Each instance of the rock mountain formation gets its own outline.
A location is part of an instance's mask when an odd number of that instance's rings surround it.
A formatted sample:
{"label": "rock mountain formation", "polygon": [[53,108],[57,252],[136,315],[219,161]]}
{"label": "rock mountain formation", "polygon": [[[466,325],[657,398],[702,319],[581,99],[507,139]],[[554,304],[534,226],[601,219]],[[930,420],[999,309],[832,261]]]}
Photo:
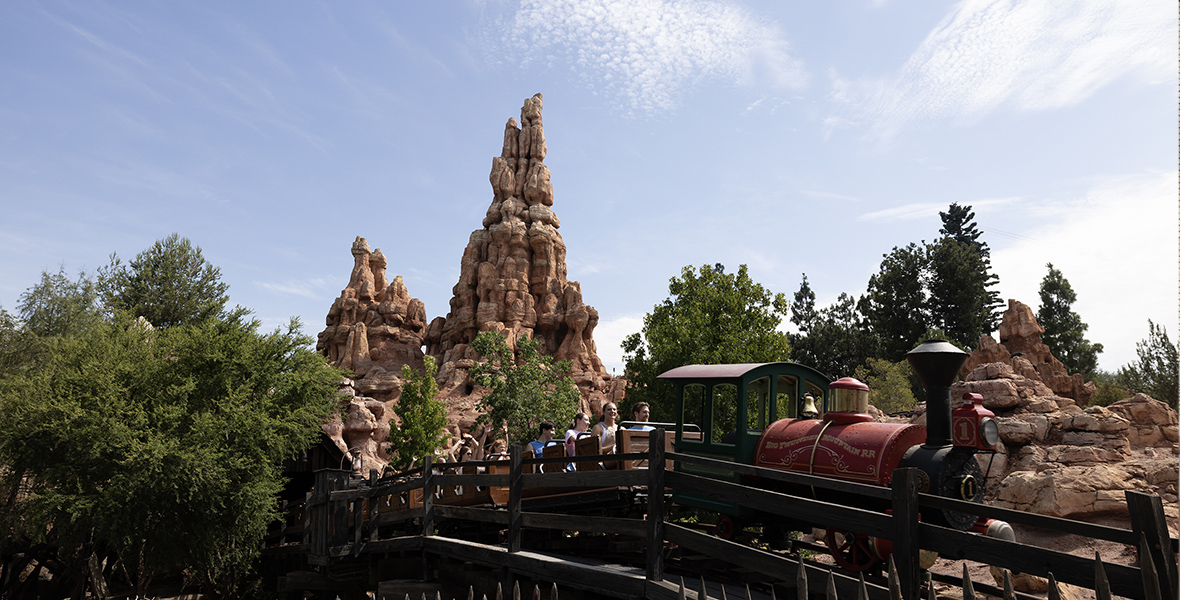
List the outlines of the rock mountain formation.
{"label": "rock mountain formation", "polygon": [[354,377],[341,385],[344,399],[340,417],[325,425],[325,431],[343,448],[361,453],[367,468],[383,466],[386,457],[384,443],[400,391],[402,364],[420,370],[425,353],[437,359],[440,397],[447,402],[451,432],[457,440],[461,434],[487,435],[474,425],[476,403],[484,391],[475,388],[467,371],[478,357],[469,346],[480,331],[503,332],[511,348],[523,335],[541,340],[543,353],[572,363],[571,375],[582,394],[582,410],[599,415],[605,401],[622,399],[623,381],[609,376],[597,354],[592,334],[599,318],[596,310],[583,302],[580,284],[567,278],[566,247],[558,231],[561,222],[553,211],[554,193],[545,159],[547,148],[542,122],[542,96],[538,93],[524,102],[519,123],[510,117],[505,127],[501,156],[493,158],[490,176],[493,198],[480,228],[473,231],[461,259],[459,280],[454,287],[448,315],[427,323],[425,305],[410,295],[400,276],[389,282],[386,275],[387,260],[380,249],[371,251],[368,242],[359,236],[353,244],[354,267],[348,285],[329,310],[326,327],[318,336],[317,348],[335,364],[353,372]]}

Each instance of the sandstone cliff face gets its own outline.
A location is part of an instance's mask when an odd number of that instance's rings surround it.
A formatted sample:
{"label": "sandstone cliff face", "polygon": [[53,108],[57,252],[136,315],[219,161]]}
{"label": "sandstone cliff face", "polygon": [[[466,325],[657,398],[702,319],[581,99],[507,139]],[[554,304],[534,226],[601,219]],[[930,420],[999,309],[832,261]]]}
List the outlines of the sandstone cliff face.
{"label": "sandstone cliff face", "polygon": [[602,403],[622,396],[622,385],[608,374],[598,356],[592,335],[600,317],[594,308],[584,303],[580,283],[567,280],[566,247],[558,231],[561,222],[553,211],[554,195],[548,168],[543,161],[548,152],[542,122],[542,96],[538,94],[524,101],[519,125],[514,118],[506,123],[501,155],[493,159],[489,180],[494,194],[481,227],[473,232],[461,258],[459,282],[454,286],[449,315],[433,319],[425,335],[427,352],[438,359],[441,393],[459,407],[472,390],[467,370],[478,358],[468,346],[481,331],[504,333],[511,348],[522,336],[541,340],[543,352],[559,360],[571,361],[572,376],[583,395],[583,409],[598,414]]}
{"label": "sandstone cliff face", "polygon": [[988,478],[988,500],[995,505],[1062,517],[1084,518],[1090,515],[1127,513],[1124,491],[1132,489],[1161,495],[1169,521],[1175,526],[1180,514],[1177,510],[1177,471],[1178,439],[1177,412],[1164,403],[1139,394],[1108,406],[1085,407],[1086,388],[1078,385],[1079,376],[1064,376],[1064,370],[1040,340],[1041,329],[1027,306],[1011,300],[1000,331],[1003,344],[998,344],[989,336],[983,336],[979,347],[969,356],[965,379],[951,386],[952,405],[957,409],[964,393],[980,393],[985,407],[995,412],[1002,443],[994,456],[976,455]]}

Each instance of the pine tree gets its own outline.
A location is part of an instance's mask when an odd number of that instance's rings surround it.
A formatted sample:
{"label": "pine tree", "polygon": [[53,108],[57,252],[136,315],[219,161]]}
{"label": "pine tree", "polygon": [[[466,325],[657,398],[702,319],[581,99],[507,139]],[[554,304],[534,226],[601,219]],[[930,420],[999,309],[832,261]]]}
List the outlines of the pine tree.
{"label": "pine tree", "polygon": [[871,326],[872,333],[880,342],[880,357],[894,362],[902,360],[914,343],[929,327],[927,282],[928,278],[926,253],[923,247],[912,243],[903,248],[895,247],[891,253],[884,256],[879,272],[870,277],[865,300],[862,304],[864,314]]}
{"label": "pine tree", "polygon": [[[998,327],[1002,314],[1003,302],[999,292],[995,287],[999,282],[999,277],[991,270],[990,249],[986,243],[979,240],[982,233],[974,222],[975,214],[971,210],[971,206],[952,203],[946,212],[938,213],[943,224],[939,231],[944,236],[971,247],[978,256],[977,275],[982,278],[983,284],[976,292],[983,296],[981,304],[982,333],[994,332]],[[965,340],[972,347],[978,340],[979,334],[975,334],[975,339]]]}
{"label": "pine tree", "polygon": [[1076,294],[1063,274],[1048,263],[1048,272],[1041,282],[1039,293],[1041,304],[1036,314],[1037,321],[1045,330],[1041,340],[1049,347],[1051,353],[1064,364],[1068,372],[1091,376],[1097,368],[1097,355],[1103,351],[1102,344],[1089,342],[1084,336],[1088,326],[1072,308],[1073,303],[1077,300]]}

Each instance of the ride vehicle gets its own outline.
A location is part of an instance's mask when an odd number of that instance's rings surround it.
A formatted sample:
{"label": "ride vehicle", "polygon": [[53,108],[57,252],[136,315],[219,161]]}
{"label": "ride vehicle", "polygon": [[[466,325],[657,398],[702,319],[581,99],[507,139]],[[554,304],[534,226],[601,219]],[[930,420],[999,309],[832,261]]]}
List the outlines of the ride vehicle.
{"label": "ride vehicle", "polygon": [[[906,355],[927,391],[927,425],[874,422],[868,413],[869,387],[850,376],[834,380],[807,366],[788,362],[758,364],[690,365],[673,369],[658,376],[675,384],[676,452],[840,480],[889,487],[895,468],[915,467],[925,474],[925,492],[967,501],[982,502],[985,477],[974,457],[978,451],[995,451],[999,433],[992,413],[983,407],[977,393],[952,414],[949,387],[968,355],[943,340],[923,343]],[[838,524],[773,520],[733,504],[681,493],[674,498],[678,503],[719,513],[717,534],[731,539],[747,525],[761,523],[764,532],[808,531],[813,527],[826,528],[826,545],[838,564],[851,571],[865,571],[878,567],[891,551],[889,542],[842,530]],[[715,468],[677,462],[677,470],[834,502],[867,502],[804,486],[767,482]],[[1010,525],[947,510],[921,515],[926,520],[962,530],[970,529],[995,537],[1014,539]],[[885,511],[889,506],[871,503],[860,508]],[[701,433],[693,433],[687,424],[699,424]]]}

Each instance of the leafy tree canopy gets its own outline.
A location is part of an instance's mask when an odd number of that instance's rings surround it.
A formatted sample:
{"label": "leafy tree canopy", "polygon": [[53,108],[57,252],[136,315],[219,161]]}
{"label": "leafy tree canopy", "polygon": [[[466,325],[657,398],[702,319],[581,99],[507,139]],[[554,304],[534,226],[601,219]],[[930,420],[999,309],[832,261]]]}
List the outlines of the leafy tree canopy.
{"label": "leafy tree canopy", "polygon": [[988,323],[989,313],[987,304],[989,279],[987,266],[979,253],[968,243],[961,242],[949,237],[944,237],[927,246],[930,325],[942,330],[949,339],[969,347],[976,345],[983,334],[992,331]]}
{"label": "leafy tree canopy", "polygon": [[28,493],[1,515],[11,529],[37,540],[67,548],[98,540],[117,555],[139,581],[146,581],[151,573],[187,567],[203,581],[207,592],[233,597],[260,548],[267,524],[275,518],[276,497],[283,485],[279,462],[311,446],[334,403],[331,397],[340,374],[308,347],[312,340],[299,334],[295,319],[285,332],[258,333],[258,323],[240,310],[221,318],[161,329],[147,328],[124,314],[71,335],[48,340],[47,358],[30,370],[0,379],[0,460],[6,467],[0,473],[13,486],[24,477]]}
{"label": "leafy tree canopy", "polygon": [[1178,380],[1180,364],[1180,348],[1170,341],[1163,325],[1158,325],[1149,320],[1149,336],[1136,345],[1137,360],[1119,370],[1117,378],[1122,385],[1136,392],[1141,392],[1168,404],[1174,409],[1180,409],[1180,390],[1178,390]]}
{"label": "leafy tree canopy", "polygon": [[914,374],[907,360],[892,362],[882,359],[868,358],[865,365],[856,368],[855,377],[870,387],[870,402],[884,413],[891,413],[912,410],[918,402],[910,384]]}
{"label": "leafy tree canopy", "polygon": [[[979,240],[982,233],[974,222],[975,214],[971,211],[971,207],[952,203],[947,212],[939,212],[943,225],[939,231],[943,236],[965,245],[972,249],[978,257],[978,261],[974,266],[975,270],[970,273],[965,273],[964,286],[971,288],[972,292],[980,295],[982,316],[972,316],[971,320],[982,318],[981,332],[995,331],[999,325],[1004,304],[999,292],[995,287],[999,282],[999,277],[991,270],[990,251],[987,243]],[[969,345],[974,345],[978,340],[978,333],[974,339],[969,340]],[[932,291],[932,296],[940,295]],[[956,333],[948,329],[948,334]]]}
{"label": "leafy tree canopy", "polygon": [[651,406],[653,420],[671,420],[672,413],[671,385],[656,378],[660,374],[675,367],[692,364],[754,363],[788,360],[790,356],[789,336],[777,329],[790,308],[784,294],[774,294],[750,278],[747,265],[741,265],[736,273],[725,273],[724,267],[719,264],[711,267],[706,265],[697,270],[690,266],[684,267],[680,277],[670,279],[669,297],[645,316],[642,331],[628,336],[623,343],[628,398],[634,402],[645,401]]}
{"label": "leafy tree canopy", "polygon": [[865,360],[876,353],[876,340],[869,331],[868,324],[853,298],[846,293],[842,293],[833,304],[817,311],[814,306],[814,295],[804,274],[802,283],[790,308],[792,321],[801,331],[789,335],[792,360],[811,366],[831,376],[836,377],[852,374]]}
{"label": "leafy tree canopy", "polygon": [[885,255],[878,272],[870,277],[864,305],[864,313],[871,326],[873,335],[878,338],[880,345],[880,357],[895,362],[902,360],[914,343],[929,327],[929,298],[926,286],[928,278],[926,253],[923,247],[913,243],[901,248],[895,247],[891,253]]}
{"label": "leafy tree canopy", "polygon": [[98,294],[95,282],[84,273],[80,273],[77,280],[70,280],[63,265],[57,273],[42,272],[41,281],[22,294],[17,307],[21,319],[30,333],[43,337],[66,336],[78,333],[95,324],[101,318],[98,306]]}
{"label": "leafy tree canopy", "polygon": [[445,428],[447,423],[445,402],[436,398],[438,387],[434,377],[436,370],[435,359],[429,355],[424,358],[424,368],[420,374],[408,365],[403,365],[402,376],[404,381],[395,411],[401,422],[391,422],[388,438],[391,454],[397,454],[389,462],[398,471],[408,470],[416,461],[433,454],[445,439]]}
{"label": "leafy tree canopy", "polygon": [[155,327],[164,328],[221,315],[228,300],[228,285],[220,281],[220,269],[212,265],[203,258],[200,248],[195,246],[187,239],[173,233],[139,254],[126,265],[113,253],[109,265],[98,272],[101,290],[108,308],[115,310],[126,310],[134,316],[143,316]]}
{"label": "leafy tree canopy", "polygon": [[523,444],[535,436],[539,422],[548,419],[560,424],[571,422],[579,407],[580,393],[568,374],[570,369],[569,361],[552,362],[552,358],[540,352],[540,341],[525,336],[517,340],[515,354],[508,344],[503,334],[496,332],[481,332],[470,346],[483,357],[470,371],[476,383],[490,389],[477,406],[483,413],[477,422],[506,427],[507,443]]}
{"label": "leafy tree canopy", "polygon": [[1037,321],[1045,330],[1041,341],[1048,346],[1054,357],[1061,361],[1070,373],[1081,373],[1089,378],[1097,370],[1097,357],[1103,350],[1102,344],[1091,342],[1083,337],[1088,327],[1077,313],[1072,311],[1072,305],[1077,299],[1076,294],[1062,272],[1047,263],[1048,272],[1040,284],[1039,293],[1041,304],[1036,314]]}

